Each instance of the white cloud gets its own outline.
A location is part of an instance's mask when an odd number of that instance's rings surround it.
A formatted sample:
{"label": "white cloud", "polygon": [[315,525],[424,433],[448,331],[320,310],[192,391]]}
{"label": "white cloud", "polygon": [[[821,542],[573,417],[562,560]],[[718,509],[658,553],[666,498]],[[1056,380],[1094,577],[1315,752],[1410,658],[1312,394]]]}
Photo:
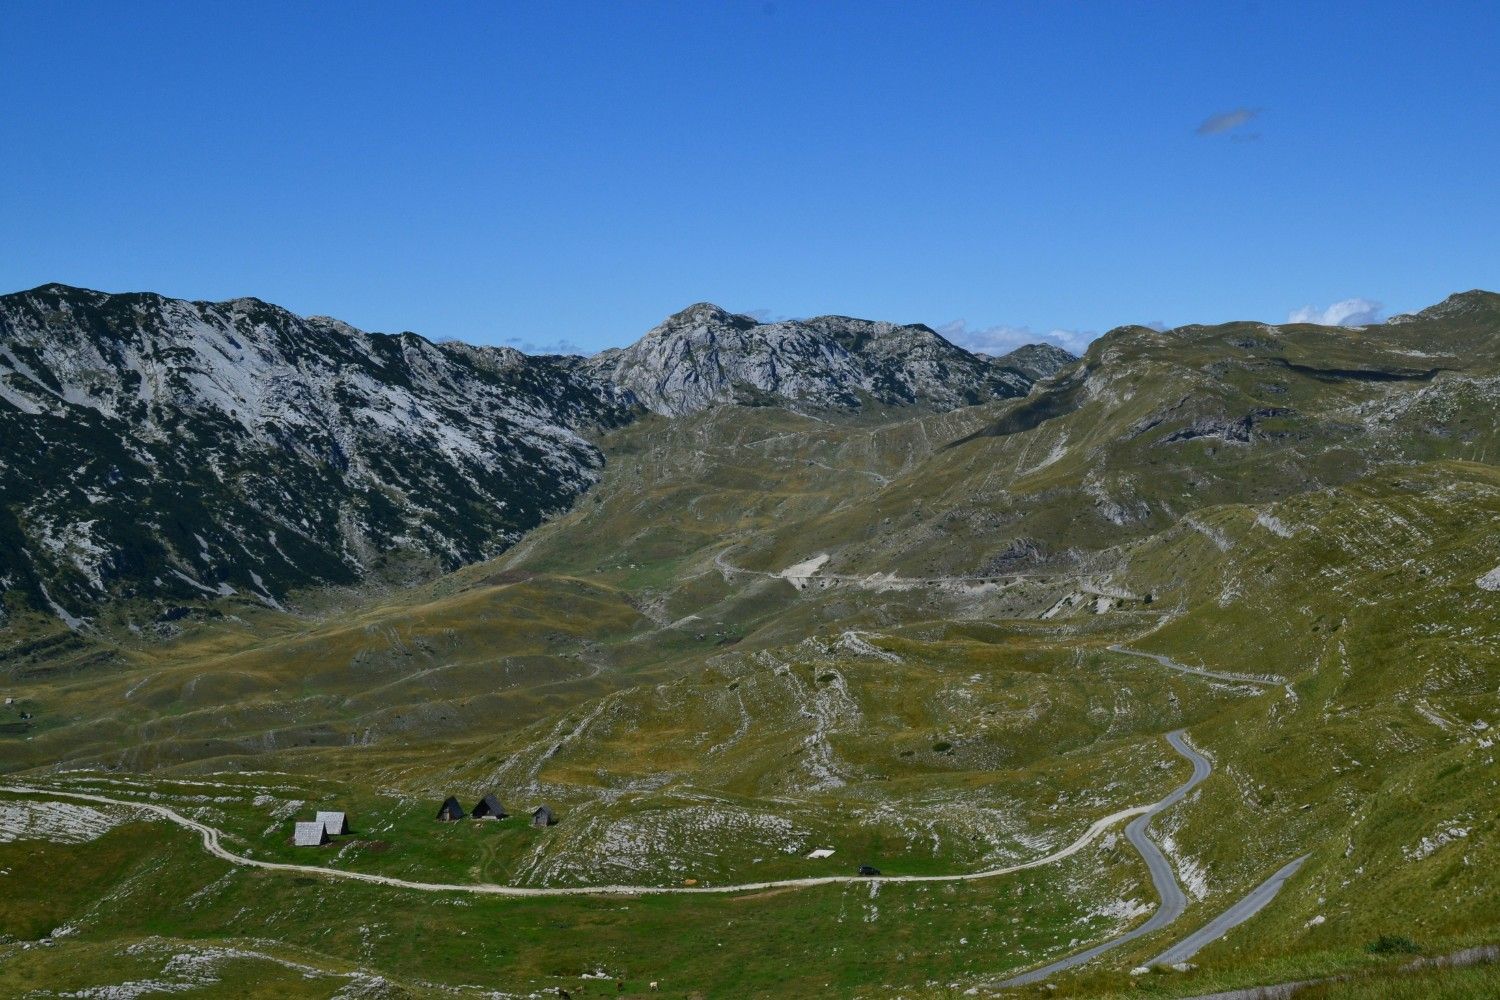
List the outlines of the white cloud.
{"label": "white cloud", "polygon": [[1288,323],[1302,323],[1329,326],[1359,326],[1375,324],[1381,322],[1379,315],[1384,308],[1381,302],[1356,297],[1336,302],[1324,309],[1310,305],[1292,311],[1288,317]]}
{"label": "white cloud", "polygon": [[1097,335],[1091,332],[1056,328],[1046,332],[1038,332],[1028,327],[1000,325],[988,327],[970,327],[965,320],[959,319],[937,327],[937,332],[950,341],[973,352],[996,356],[1005,354],[1023,345],[1044,342],[1053,343],[1075,354],[1081,354]]}

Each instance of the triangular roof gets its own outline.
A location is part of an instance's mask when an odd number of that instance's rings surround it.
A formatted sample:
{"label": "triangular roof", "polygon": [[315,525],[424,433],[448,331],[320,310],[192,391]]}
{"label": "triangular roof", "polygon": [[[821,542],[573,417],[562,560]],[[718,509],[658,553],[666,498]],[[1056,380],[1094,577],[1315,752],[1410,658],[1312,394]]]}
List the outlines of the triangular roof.
{"label": "triangular roof", "polygon": [[509,815],[494,793],[483,796],[473,809],[471,814],[475,817],[493,816],[497,818],[503,818]]}
{"label": "triangular roof", "polygon": [[293,840],[295,846],[319,846],[328,842],[327,829],[325,824],[317,819],[312,821],[299,821],[294,824],[294,831]]}
{"label": "triangular roof", "polygon": [[542,805],[534,809],[532,813],[533,820],[540,818],[545,819],[549,824],[555,821],[555,817],[551,809],[547,805]]}
{"label": "triangular roof", "polygon": [[346,815],[343,811],[318,811],[316,815],[316,821],[323,823],[329,836],[336,836],[348,833],[348,825]]}
{"label": "triangular roof", "polygon": [[441,805],[436,818],[440,820],[456,820],[464,818],[466,813],[456,797],[450,795]]}

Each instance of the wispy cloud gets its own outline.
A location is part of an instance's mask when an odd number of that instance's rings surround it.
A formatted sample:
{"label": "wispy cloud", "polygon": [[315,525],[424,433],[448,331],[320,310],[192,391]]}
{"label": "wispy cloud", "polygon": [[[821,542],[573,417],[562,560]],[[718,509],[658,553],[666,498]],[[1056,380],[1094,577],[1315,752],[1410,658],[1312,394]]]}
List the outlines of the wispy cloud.
{"label": "wispy cloud", "polygon": [[501,342],[505,345],[530,355],[582,355],[590,353],[577,344],[565,339],[550,342],[538,343],[516,337],[508,337]]}
{"label": "wispy cloud", "polygon": [[1203,121],[1195,130],[1197,135],[1215,135],[1233,131],[1248,123],[1260,113],[1259,109],[1243,108],[1238,108],[1229,111],[1213,115]]}
{"label": "wispy cloud", "polygon": [[1081,354],[1098,334],[1091,332],[1056,328],[1042,333],[1025,326],[998,325],[987,327],[971,327],[965,320],[959,319],[937,327],[937,331],[948,340],[973,352],[996,356],[1007,353],[1020,346],[1042,342],[1053,343],[1075,354]]}
{"label": "wispy cloud", "polygon": [[1331,326],[1364,326],[1381,322],[1379,315],[1384,308],[1381,302],[1357,297],[1336,302],[1324,309],[1309,305],[1292,311],[1288,317],[1288,323],[1304,323]]}

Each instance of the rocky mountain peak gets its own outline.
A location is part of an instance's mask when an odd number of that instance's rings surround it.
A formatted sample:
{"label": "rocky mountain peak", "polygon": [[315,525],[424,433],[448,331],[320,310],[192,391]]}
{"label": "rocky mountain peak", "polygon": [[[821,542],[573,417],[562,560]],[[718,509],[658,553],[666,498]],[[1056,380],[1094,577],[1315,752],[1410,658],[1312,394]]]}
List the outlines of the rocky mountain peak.
{"label": "rocky mountain peak", "polygon": [[326,316],[303,317],[254,297],[196,302],[149,293],[114,294],[50,283],[0,298],[0,440],[18,445],[0,449],[0,593],[17,592],[27,605],[74,624],[113,599],[140,599],[146,607],[237,595],[276,604],[301,587],[361,582],[397,561],[441,570],[492,555],[549,515],[566,509],[597,477],[603,459],[588,432],[632,419],[643,405],[663,414],[686,414],[725,402],[848,411],[872,404],[946,409],[1024,394],[1073,357],[1053,347],[1034,346],[999,359],[982,359],[925,327],[832,316],[764,323],[703,301],[672,315],[634,344],[589,358],[530,356],[510,348],[430,341],[414,333],[374,334]]}
{"label": "rocky mountain peak", "polygon": [[731,313],[716,304],[704,301],[693,304],[671,315],[655,329],[662,330],[672,330],[699,326],[722,325],[746,328],[758,325],[758,321],[749,316]]}
{"label": "rocky mountain peak", "polygon": [[1391,318],[1387,323],[1398,324],[1422,320],[1465,319],[1500,319],[1500,294],[1480,289],[1473,289],[1468,291],[1452,294],[1438,303],[1413,314],[1401,314]]}
{"label": "rocky mountain peak", "polygon": [[947,409],[1026,394],[1033,382],[1074,359],[1057,348],[1029,349],[1025,357],[983,358],[954,345],[925,325],[882,322],[832,315],[764,323],[708,303],[698,303],[672,315],[631,346],[605,351],[583,363],[599,380],[628,389],[648,409],[670,415],[689,413],[725,402],[776,403],[811,409],[857,409],[869,403]]}
{"label": "rocky mountain peak", "polygon": [[988,359],[995,363],[1013,368],[1030,378],[1037,381],[1048,378],[1078,359],[1075,355],[1063,348],[1050,343],[1026,344],[1003,356]]}

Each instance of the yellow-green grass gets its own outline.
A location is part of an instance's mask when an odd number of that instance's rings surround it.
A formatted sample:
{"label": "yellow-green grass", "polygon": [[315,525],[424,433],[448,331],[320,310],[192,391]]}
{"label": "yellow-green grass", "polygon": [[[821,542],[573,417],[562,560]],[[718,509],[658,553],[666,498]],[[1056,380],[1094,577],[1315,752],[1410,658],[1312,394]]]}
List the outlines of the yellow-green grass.
{"label": "yellow-green grass", "polygon": [[[602,971],[640,992],[648,980],[662,981],[666,995],[877,995],[891,984],[977,974],[1027,955],[1049,955],[1114,928],[1116,921],[1079,904],[1085,882],[1091,899],[1138,892],[1142,869],[1129,852],[1091,852],[1056,867],[974,885],[825,887],[796,892],[768,892],[740,897],[525,899],[472,898],[235,869],[200,854],[190,834],[157,824],[133,824],[110,831],[83,852],[52,845],[0,845],[0,867],[13,867],[23,856],[28,870],[19,895],[43,894],[60,880],[88,883],[71,896],[86,904],[65,935],[49,946],[2,946],[0,989],[35,981],[38,970],[87,961],[93,983],[117,983],[140,973],[136,943],[156,939],[197,945],[251,946],[330,972],[376,969],[400,984],[483,984],[512,993],[562,985],[575,991],[585,973]],[[130,867],[108,884],[87,871],[96,858],[119,858]],[[12,921],[10,907],[0,911],[5,933],[23,938],[39,925]]]}

